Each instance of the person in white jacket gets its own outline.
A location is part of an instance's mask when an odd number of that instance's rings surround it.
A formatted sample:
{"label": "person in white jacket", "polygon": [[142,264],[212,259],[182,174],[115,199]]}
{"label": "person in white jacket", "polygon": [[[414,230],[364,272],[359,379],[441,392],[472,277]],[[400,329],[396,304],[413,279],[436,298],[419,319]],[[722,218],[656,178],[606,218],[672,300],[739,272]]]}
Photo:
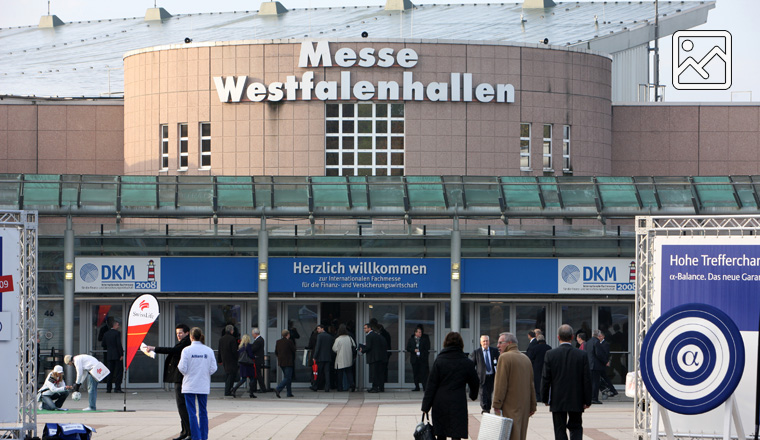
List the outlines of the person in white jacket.
{"label": "person in white jacket", "polygon": [[86,354],[82,354],[74,356],[68,355],[64,356],[64,363],[75,367],[77,373],[77,377],[73,389],[77,392],[85,379],[87,379],[88,402],[89,406],[82,411],[96,411],[97,392],[98,380],[88,373],[94,368],[102,364],[94,357]]}
{"label": "person in white jacket", "polygon": [[37,399],[40,404],[39,409],[50,410],[60,410],[65,411],[62,406],[72,388],[71,386],[66,386],[64,379],[63,367],[57,364],[46,378],[43,385],[40,388],[37,395]]}
{"label": "person in white jacket", "polygon": [[353,374],[353,367],[355,354],[356,344],[347,331],[345,324],[340,324],[337,334],[338,336],[335,340],[332,349],[336,354],[334,365],[338,373],[338,381],[337,383],[338,391],[346,391],[348,390],[355,391],[355,386]]}
{"label": "person in white jacket", "polygon": [[[211,376],[217,369],[217,363],[213,350],[203,344],[204,336],[200,328],[195,327],[190,330],[191,345],[185,348],[182,352],[178,366],[178,370],[184,375],[182,387],[188,413],[192,440],[208,440],[208,423],[207,400],[210,389]],[[196,399],[198,403],[198,409],[196,418]]]}

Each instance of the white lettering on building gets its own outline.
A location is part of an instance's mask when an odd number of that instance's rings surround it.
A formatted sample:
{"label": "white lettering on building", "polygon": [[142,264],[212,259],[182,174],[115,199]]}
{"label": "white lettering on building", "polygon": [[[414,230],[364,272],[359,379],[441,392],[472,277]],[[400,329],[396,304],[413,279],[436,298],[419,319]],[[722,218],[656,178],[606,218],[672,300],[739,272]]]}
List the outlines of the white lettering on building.
{"label": "white lettering on building", "polygon": [[[450,73],[450,82],[433,82],[425,84],[414,78],[413,72],[403,71],[401,85],[396,81],[379,81],[375,84],[365,80],[352,81],[351,71],[340,71],[339,80],[322,80],[315,83],[315,71],[304,71],[299,81],[296,75],[288,75],[285,82],[273,82],[268,85],[254,81],[248,82],[247,76],[213,78],[220,102],[241,102],[244,95],[250,102],[312,100],[312,96],[321,101],[332,100],[386,100],[454,102],[514,103],[515,88],[512,84],[492,84],[484,83],[473,85],[473,75],[469,73]],[[298,64],[300,68],[337,66],[347,68],[356,66],[365,68],[376,67],[388,68],[395,66],[407,69],[415,67],[419,60],[418,54],[412,48],[405,48],[396,52],[391,48],[362,48],[357,52],[350,48],[338,48],[332,56],[328,41],[302,42]]]}

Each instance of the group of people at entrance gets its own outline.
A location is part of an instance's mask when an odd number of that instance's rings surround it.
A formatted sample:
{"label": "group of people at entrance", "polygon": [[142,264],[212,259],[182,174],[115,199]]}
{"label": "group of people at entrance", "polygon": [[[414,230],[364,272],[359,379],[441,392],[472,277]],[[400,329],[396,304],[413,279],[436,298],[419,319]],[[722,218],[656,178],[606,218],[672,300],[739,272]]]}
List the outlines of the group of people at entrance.
{"label": "group of people at entrance", "polygon": [[593,373],[593,365],[609,365],[609,350],[604,350],[604,332],[595,332],[597,341],[593,343],[594,349],[579,348],[572,345],[576,336],[571,326],[564,324],[557,331],[558,347],[553,349],[546,342],[539,329],[528,332],[531,340],[526,354],[519,351],[516,336],[508,332],[500,333],[496,349],[490,346],[490,338],[486,334],[480,337],[480,347],[467,356],[461,335],[454,331],[446,335],[442,350],[434,361],[427,383],[421,409],[425,413],[432,411],[433,431],[438,440],[468,438],[467,386],[470,399],[475,400],[480,395],[482,413],[490,413],[492,409],[495,415],[513,419],[511,439],[526,440],[529,418],[536,412],[538,401],[543,402],[551,410],[556,440],[567,440],[569,431],[570,440],[582,440],[582,413],[594,403],[598,403],[598,382],[606,373]]}

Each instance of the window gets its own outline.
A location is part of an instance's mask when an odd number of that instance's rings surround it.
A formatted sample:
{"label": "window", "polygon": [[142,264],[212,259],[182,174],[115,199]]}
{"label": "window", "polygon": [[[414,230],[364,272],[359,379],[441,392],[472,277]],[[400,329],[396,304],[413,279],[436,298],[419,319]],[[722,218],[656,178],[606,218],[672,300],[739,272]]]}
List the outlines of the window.
{"label": "window", "polygon": [[211,123],[202,122],[200,125],[200,157],[201,169],[211,169]]}
{"label": "window", "polygon": [[543,124],[543,167],[544,171],[552,171],[552,124]]}
{"label": "window", "polygon": [[329,176],[400,175],[404,175],[404,155],[405,151],[404,138],[405,127],[404,112],[404,104],[372,103],[328,103],[326,106],[325,173]]}
{"label": "window", "polygon": [[186,170],[188,166],[188,125],[185,123],[179,125],[179,165],[179,170]]}
{"label": "window", "polygon": [[161,124],[160,127],[160,134],[161,142],[160,149],[161,153],[160,160],[160,170],[167,170],[169,166],[169,128],[167,124]]}
{"label": "window", "polygon": [[530,171],[531,167],[531,125],[528,123],[520,123],[520,166],[521,170],[526,171]]}
{"label": "window", "polygon": [[570,133],[571,127],[568,125],[564,125],[563,130],[563,172],[572,172],[572,169],[570,155]]}

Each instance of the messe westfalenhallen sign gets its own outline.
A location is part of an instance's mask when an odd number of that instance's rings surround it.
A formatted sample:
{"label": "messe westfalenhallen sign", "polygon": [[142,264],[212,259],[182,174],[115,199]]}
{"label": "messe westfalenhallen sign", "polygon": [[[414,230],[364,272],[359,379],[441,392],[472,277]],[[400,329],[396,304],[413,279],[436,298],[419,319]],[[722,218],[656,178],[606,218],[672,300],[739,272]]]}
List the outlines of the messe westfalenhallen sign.
{"label": "messe westfalenhallen sign", "polygon": [[[655,237],[653,249],[656,256],[652,269],[654,275],[653,294],[653,319],[689,303],[700,303],[719,309],[734,322],[740,333],[746,355],[743,374],[734,394],[738,401],[745,430],[752,433],[755,416],[755,395],[757,376],[758,332],[758,317],[760,313],[760,237],[752,236],[714,237],[679,236],[675,237]],[[722,405],[696,418],[671,413],[674,431],[721,435],[724,411]]]}
{"label": "messe westfalenhallen sign", "polygon": [[[0,423],[18,423],[18,395],[20,386],[18,379],[19,345],[18,341],[19,335],[18,323],[20,318],[18,291],[16,284],[20,278],[20,229],[0,226],[0,287],[0,324],[2,328],[0,332],[0,359],[4,359],[0,364],[0,387],[3,391],[3,397],[0,401]],[[10,284],[4,284],[5,280]]]}

